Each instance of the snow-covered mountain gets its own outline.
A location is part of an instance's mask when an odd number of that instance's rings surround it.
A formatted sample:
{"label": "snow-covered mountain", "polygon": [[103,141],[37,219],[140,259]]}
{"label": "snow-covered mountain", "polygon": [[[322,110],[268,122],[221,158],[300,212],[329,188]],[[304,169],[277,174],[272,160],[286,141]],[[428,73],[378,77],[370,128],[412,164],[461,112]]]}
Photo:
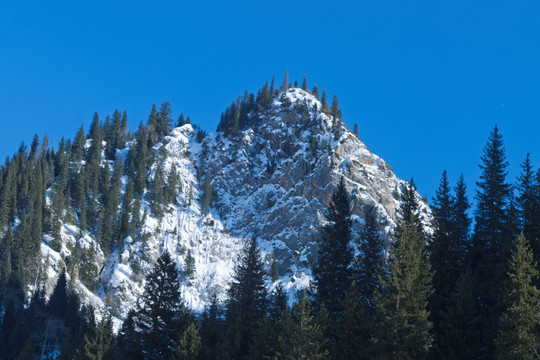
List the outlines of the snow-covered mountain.
{"label": "snow-covered mountain", "polygon": [[[60,252],[53,251],[48,245],[50,239],[45,238],[42,246],[43,264],[47,274],[46,287],[50,291],[69,251],[67,245],[79,242],[80,248],[94,248],[99,270],[99,290],[93,293],[77,280],[76,287],[85,301],[103,309],[107,308],[120,320],[133,307],[144,288],[145,278],[161,252],[169,251],[182,273],[189,253],[195,259],[195,273],[192,279],[183,278],[182,294],[187,304],[196,311],[202,310],[214,293],[224,301],[235,263],[246,239],[256,238],[269,271],[273,260],[279,265],[280,281],[290,293],[307,286],[311,278],[311,266],[316,253],[320,229],[325,220],[324,215],[332,194],[342,176],[350,193],[353,218],[353,238],[358,238],[366,209],[374,208],[381,225],[381,232],[387,239],[394,226],[401,191],[406,182],[398,178],[386,162],[371,152],[362,141],[339,120],[334,118],[311,93],[296,88],[292,88],[275,96],[269,107],[251,114],[250,125],[232,137],[219,132],[200,137],[190,123],[175,129],[153,148],[157,159],[149,175],[151,179],[159,165],[167,175],[174,164],[179,176],[181,185],[175,204],[170,204],[162,219],[153,216],[148,202],[142,201],[141,214],[146,213],[141,239],[125,238],[123,253],[104,254],[91,236],[77,237],[79,232],[75,225],[66,223],[62,227],[63,246]],[[422,203],[422,217],[429,222],[429,209]],[[207,209],[206,203],[211,193],[213,200]],[[103,161],[103,166],[112,166],[112,162]],[[274,285],[268,280],[269,287]]]}

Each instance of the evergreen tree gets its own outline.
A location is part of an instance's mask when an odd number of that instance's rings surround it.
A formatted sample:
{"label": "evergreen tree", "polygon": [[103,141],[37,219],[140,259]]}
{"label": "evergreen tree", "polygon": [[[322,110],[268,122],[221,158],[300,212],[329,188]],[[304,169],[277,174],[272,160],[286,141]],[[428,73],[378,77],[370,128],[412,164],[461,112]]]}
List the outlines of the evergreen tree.
{"label": "evergreen tree", "polygon": [[308,91],[307,80],[307,75],[304,75],[302,84],[301,89],[305,91]]}
{"label": "evergreen tree", "polygon": [[506,308],[500,318],[498,335],[495,341],[495,357],[499,359],[512,360],[524,360],[533,359],[533,346],[535,339],[534,330],[539,321],[538,306],[538,299],[540,292],[533,283],[538,274],[530,246],[522,232],[517,241],[517,245],[512,254],[508,272],[509,281],[505,297]]}
{"label": "evergreen tree", "polygon": [[351,229],[350,206],[347,192],[345,188],[344,178],[342,177],[338,186],[332,197],[327,216],[328,224],[323,227],[321,239],[319,243],[318,258],[313,269],[314,282],[317,289],[317,300],[319,305],[324,303],[331,317],[335,317],[343,311],[342,299],[344,298],[348,288],[352,279],[352,271],[353,253],[349,243],[351,238],[350,227]]}
{"label": "evergreen tree", "polygon": [[462,269],[465,255],[460,246],[460,239],[455,236],[455,229],[454,200],[451,194],[446,171],[443,172],[438,189],[432,205],[434,222],[434,232],[430,239],[429,246],[431,264],[434,271],[433,282],[434,292],[430,300],[431,318],[434,324],[435,342],[439,341],[441,318],[442,314],[446,311],[451,296],[454,291],[459,274]]}
{"label": "evergreen tree", "polygon": [[119,354],[122,359],[137,360],[143,359],[140,339],[140,335],[137,331],[135,323],[136,313],[135,309],[131,309],[128,313],[119,331],[118,336],[118,340],[117,347]]}
{"label": "evergreen tree", "polygon": [[229,301],[227,305],[226,317],[228,338],[229,358],[240,359],[246,358],[256,332],[258,323],[262,318],[266,310],[266,290],[264,283],[266,275],[257,245],[255,240],[253,239],[246,244],[238,264],[236,267],[232,282],[229,289]]}
{"label": "evergreen tree", "polygon": [[221,309],[216,296],[214,295],[211,300],[210,306],[206,309],[202,315],[200,331],[201,342],[202,346],[200,355],[203,360],[211,360],[224,359],[224,323],[222,317],[222,309]]}
{"label": "evergreen tree", "polygon": [[167,251],[156,260],[151,274],[147,278],[144,293],[139,299],[135,316],[135,324],[140,335],[142,352],[145,359],[168,359],[175,352],[177,333],[183,331],[187,325],[191,316],[181,301],[180,292],[180,284],[175,264]]}
{"label": "evergreen tree", "polygon": [[280,88],[281,91],[286,91],[289,87],[289,81],[288,70],[287,68],[285,74],[284,79]]}
{"label": "evergreen tree", "polygon": [[359,247],[361,254],[355,261],[354,267],[357,284],[355,285],[359,290],[365,300],[367,305],[372,310],[372,316],[375,309],[374,304],[374,294],[376,289],[380,286],[379,279],[384,263],[384,248],[377,224],[374,208],[369,208],[365,214],[365,224],[360,233],[360,243]]}
{"label": "evergreen tree", "polygon": [[172,120],[170,116],[172,112],[169,102],[165,102],[160,105],[160,109],[157,115],[158,115],[157,131],[159,140],[169,134],[170,128],[172,124]]}
{"label": "evergreen tree", "polygon": [[326,94],[325,88],[323,88],[323,90],[321,98],[321,110],[323,111],[328,107],[327,103]]}
{"label": "evergreen tree", "polygon": [[194,323],[191,323],[182,334],[179,340],[175,350],[175,360],[198,360],[201,349],[201,341],[198,330]]}
{"label": "evergreen tree", "polygon": [[356,123],[354,123],[353,134],[357,136],[355,137],[359,137],[359,135],[358,124]]}
{"label": "evergreen tree", "polygon": [[361,294],[361,290],[357,285],[355,281],[353,281],[348,291],[344,300],[344,312],[343,317],[340,323],[339,341],[341,352],[339,356],[334,356],[334,358],[347,359],[372,359],[374,355],[371,348],[370,338],[375,329],[375,323],[373,314],[369,314],[366,310],[366,302]]}
{"label": "evergreen tree", "polygon": [[455,290],[451,296],[445,311],[443,311],[440,326],[440,333],[438,337],[436,346],[433,349],[433,358],[439,358],[448,360],[475,359],[479,359],[482,354],[482,346],[480,336],[480,318],[479,314],[480,310],[476,295],[476,279],[468,266],[458,279]]}
{"label": "evergreen tree", "polygon": [[530,241],[536,264],[540,258],[540,187],[537,182],[537,178],[532,166],[529,153],[521,166],[522,170],[518,180],[517,188],[518,192],[516,200],[519,215],[520,227],[523,232],[526,239]]}
{"label": "evergreen tree", "polygon": [[274,283],[279,280],[279,272],[277,263],[275,259],[273,259],[271,270],[271,278],[273,283]]}
{"label": "evergreen tree", "polygon": [[[382,288],[375,294],[380,318],[380,330],[378,334],[377,345],[378,353],[381,359],[426,359],[432,340],[431,330],[432,325],[429,319],[428,300],[432,293],[431,279],[433,275],[426,250],[424,235],[418,228],[417,214],[413,211],[409,218],[401,218],[396,234],[388,253],[388,267],[387,272],[382,278]],[[411,204],[403,202],[400,209],[402,214],[408,211],[405,207],[411,208]]]}
{"label": "evergreen tree", "polygon": [[500,316],[504,307],[503,303],[504,283],[506,276],[505,269],[512,247],[515,231],[512,219],[512,201],[511,186],[506,181],[508,163],[506,159],[502,137],[496,126],[491,133],[484,148],[480,166],[481,172],[480,181],[477,182],[477,207],[475,213],[475,226],[474,230],[472,262],[473,270],[479,280],[477,289],[480,300],[482,321],[482,337],[486,351],[484,357],[493,359],[493,341],[497,333],[497,320]]}
{"label": "evergreen tree", "polygon": [[185,123],[185,121],[183,113],[182,112],[179,116],[177,123],[177,127],[180,127],[184,125]]}
{"label": "evergreen tree", "polygon": [[184,275],[189,281],[190,282],[194,279],[196,271],[195,259],[193,257],[191,253],[191,249],[189,249],[186,256],[185,260],[184,271]]}
{"label": "evergreen tree", "polygon": [[312,95],[317,99],[319,99],[319,91],[317,86],[315,85],[312,90]]}
{"label": "evergreen tree", "polygon": [[328,357],[328,353],[324,348],[324,337],[322,329],[314,320],[311,303],[307,295],[305,290],[301,296],[298,302],[293,306],[292,313],[284,312],[283,327],[284,330],[278,339],[279,345],[279,359],[298,360],[304,359],[306,360],[325,359]]}
{"label": "evergreen tree", "polygon": [[94,315],[94,310],[90,308],[88,314],[88,330],[83,338],[84,342],[82,352],[79,357],[82,360],[100,360],[113,359],[114,339],[111,316],[105,316],[100,322],[96,322]]}

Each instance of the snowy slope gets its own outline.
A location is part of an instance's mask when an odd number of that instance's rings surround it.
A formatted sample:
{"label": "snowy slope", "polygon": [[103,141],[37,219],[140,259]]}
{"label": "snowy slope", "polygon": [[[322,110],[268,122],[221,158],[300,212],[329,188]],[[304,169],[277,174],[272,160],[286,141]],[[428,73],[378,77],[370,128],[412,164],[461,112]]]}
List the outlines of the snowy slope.
{"label": "snowy slope", "polygon": [[[374,206],[384,236],[388,236],[395,225],[395,215],[404,181],[397,178],[386,162],[371,152],[359,138],[347,129],[341,121],[334,119],[315,97],[300,89],[292,88],[275,97],[270,107],[252,115],[251,127],[243,130],[235,137],[226,137],[221,133],[211,133],[198,143],[192,126],[188,124],[174,130],[153,148],[158,157],[149,178],[159,163],[167,173],[174,163],[180,178],[182,190],[161,220],[154,218],[147,203],[143,201],[141,212],[146,214],[142,239],[136,242],[129,237],[125,239],[123,252],[105,255],[89,235],[77,240],[78,228],[64,223],[62,234],[64,242],[73,244],[77,241],[97,248],[96,261],[100,270],[100,287],[96,293],[89,292],[80,281],[76,286],[82,297],[96,307],[109,309],[118,318],[124,317],[135,304],[144,287],[145,279],[157,257],[164,251],[170,251],[181,275],[189,250],[195,259],[196,273],[193,280],[183,278],[182,293],[187,305],[200,312],[214,293],[223,301],[238,255],[247,238],[256,238],[269,270],[273,259],[277,260],[282,282],[291,293],[308,285],[311,278],[311,267],[317,248],[316,243],[330,198],[342,176],[350,193],[354,223],[353,232],[357,235],[362,225],[365,210]],[[62,263],[69,252],[66,246],[59,254],[50,249],[46,238],[42,246],[43,263],[48,275],[47,288],[51,289]],[[215,200],[208,212],[202,211],[200,203],[207,175],[211,181]],[[429,223],[429,209],[422,203],[423,220]]]}

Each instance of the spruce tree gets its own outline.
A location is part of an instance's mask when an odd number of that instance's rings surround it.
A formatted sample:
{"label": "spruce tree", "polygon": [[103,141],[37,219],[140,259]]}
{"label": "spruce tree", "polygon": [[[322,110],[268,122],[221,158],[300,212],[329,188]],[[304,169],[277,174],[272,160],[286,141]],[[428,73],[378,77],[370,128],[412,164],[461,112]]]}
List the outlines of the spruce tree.
{"label": "spruce tree", "polygon": [[308,91],[307,80],[307,75],[304,75],[302,84],[301,89],[305,91]]}
{"label": "spruce tree", "polygon": [[374,208],[370,208],[365,213],[365,223],[360,234],[360,242],[359,249],[361,252],[360,256],[356,259],[354,265],[356,285],[365,300],[367,305],[371,310],[375,310],[374,305],[374,294],[376,289],[380,286],[379,279],[384,263],[384,248],[377,224]]}
{"label": "spruce tree", "polygon": [[279,346],[279,359],[298,360],[304,359],[306,360],[327,359],[328,353],[324,348],[324,335],[322,330],[316,322],[315,323],[312,306],[305,290],[300,297],[299,301],[294,305],[291,313],[284,311],[283,326],[284,330],[278,338]]}
{"label": "spruce tree", "polygon": [[342,301],[352,280],[352,269],[353,255],[350,243],[351,235],[350,231],[351,227],[350,206],[347,192],[345,188],[344,178],[342,177],[338,186],[332,197],[327,216],[328,224],[323,227],[321,238],[319,242],[318,258],[314,266],[313,271],[314,281],[317,291],[316,297],[319,305],[324,304],[332,318],[336,318],[343,310],[343,306]]}
{"label": "spruce tree", "polygon": [[435,337],[435,341],[437,341],[440,330],[439,326],[441,319],[442,312],[446,310],[446,306],[453,291],[457,280],[457,276],[461,268],[458,258],[460,255],[454,245],[453,236],[453,199],[450,192],[450,187],[445,169],[442,175],[432,206],[434,223],[434,232],[430,239],[429,245],[431,265],[434,271],[433,282],[434,292],[430,301],[430,306],[431,318],[434,323]]}
{"label": "spruce tree", "polygon": [[266,300],[266,289],[264,285],[266,274],[255,239],[251,239],[246,245],[241,255],[241,259],[236,267],[232,282],[229,289],[229,300],[227,306],[226,316],[228,340],[228,352],[229,358],[240,359],[245,359],[248,355],[249,349],[252,344],[259,320],[263,317],[267,307]]}
{"label": "spruce tree", "polygon": [[517,188],[518,192],[516,200],[519,216],[520,227],[525,237],[531,244],[536,264],[540,259],[540,186],[537,182],[537,177],[532,166],[529,153],[526,157],[521,166],[522,170],[518,180]]}
{"label": "spruce tree", "polygon": [[158,259],[154,265],[152,272],[146,279],[145,291],[139,299],[135,316],[135,324],[140,335],[142,352],[145,359],[167,359],[174,353],[178,333],[184,330],[187,326],[191,316],[181,301],[180,290],[180,284],[176,267],[168,252],[164,252]]}
{"label": "spruce tree", "polygon": [[78,358],[82,360],[102,360],[113,359],[114,339],[112,324],[112,321],[110,315],[105,316],[101,321],[96,322],[94,315],[94,311],[91,307],[88,313],[89,315],[87,320],[88,324],[88,330],[83,336],[84,341],[82,351]]}
{"label": "spruce tree", "polygon": [[340,330],[339,334],[340,354],[332,357],[342,359],[347,359],[351,360],[356,359],[372,359],[374,355],[370,340],[375,328],[375,320],[373,314],[369,314],[366,307],[366,301],[355,281],[353,281],[348,291],[344,300],[344,313],[339,325]]}
{"label": "spruce tree", "polygon": [[508,360],[526,360],[534,358],[533,347],[535,340],[534,330],[539,321],[538,306],[539,291],[533,283],[538,274],[529,243],[522,233],[517,240],[517,245],[512,254],[510,261],[508,273],[509,282],[505,294],[505,303],[506,307],[499,321],[498,335],[495,341],[495,359]]}
{"label": "spruce tree", "polygon": [[380,327],[377,336],[377,350],[381,359],[426,359],[432,340],[431,330],[432,324],[429,319],[428,300],[433,291],[431,283],[433,275],[426,249],[424,234],[419,228],[419,222],[417,212],[411,209],[418,209],[418,205],[415,201],[414,190],[411,185],[408,190],[410,197],[407,202],[402,202],[400,209],[400,214],[408,214],[409,218],[401,217],[396,231],[394,240],[389,248],[387,271],[382,278],[381,288],[376,295],[376,304],[378,308],[380,319]]}
{"label": "spruce tree", "polygon": [[478,294],[482,311],[482,337],[486,351],[484,357],[493,358],[493,341],[497,333],[497,320],[500,316],[504,307],[503,298],[506,265],[512,248],[515,231],[514,224],[512,220],[512,200],[511,185],[506,182],[508,162],[506,160],[505,151],[502,137],[496,126],[491,133],[484,148],[480,166],[481,172],[480,179],[477,183],[477,207],[475,213],[475,225],[474,229],[472,263],[473,269],[478,279]]}
{"label": "spruce tree", "polygon": [[198,330],[195,324],[191,323],[182,334],[179,339],[175,350],[174,359],[177,360],[197,360],[201,351],[201,341]]}
{"label": "spruce tree", "polygon": [[449,360],[474,359],[479,359],[482,355],[482,345],[480,335],[480,310],[478,300],[476,296],[476,279],[468,266],[458,279],[455,290],[451,296],[445,311],[443,311],[440,326],[440,333],[438,337],[436,346],[432,349],[433,357]]}
{"label": "spruce tree", "polygon": [[211,300],[210,306],[203,312],[201,320],[200,333],[202,347],[200,356],[204,360],[224,359],[224,346],[225,341],[224,330],[225,326],[223,321],[222,310],[216,296],[214,295]]}

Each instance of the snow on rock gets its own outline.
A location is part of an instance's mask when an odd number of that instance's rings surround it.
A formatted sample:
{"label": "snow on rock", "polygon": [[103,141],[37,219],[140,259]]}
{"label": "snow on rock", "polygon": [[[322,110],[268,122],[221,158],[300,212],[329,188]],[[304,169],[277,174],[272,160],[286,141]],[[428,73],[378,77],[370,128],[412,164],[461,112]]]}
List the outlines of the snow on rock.
{"label": "snow on rock", "polygon": [[[226,300],[228,286],[238,257],[247,239],[255,238],[267,267],[276,259],[281,277],[279,281],[290,294],[307,287],[312,278],[311,267],[316,256],[317,244],[326,208],[342,176],[350,193],[353,218],[353,238],[357,239],[367,208],[374,208],[386,239],[395,226],[396,209],[399,205],[399,197],[406,182],[397,178],[386,162],[372,153],[358,137],[348,130],[342,122],[333,118],[317,99],[308,92],[295,88],[277,95],[269,108],[252,115],[252,125],[234,137],[227,137],[222,133],[209,133],[199,144],[194,127],[190,123],[175,129],[153,148],[157,160],[149,175],[151,180],[159,163],[166,175],[175,166],[182,186],[174,204],[170,204],[161,220],[154,216],[147,201],[142,199],[141,216],[146,212],[141,239],[125,238],[122,251],[105,255],[89,235],[79,238],[79,229],[67,223],[62,228],[63,245],[60,253],[49,248],[50,239],[43,239],[42,256],[47,275],[46,287],[51,289],[66,257],[77,242],[81,248],[95,247],[97,253],[96,260],[100,270],[100,288],[93,294],[79,280],[74,284],[83,300],[100,309],[108,309],[119,319],[124,318],[143,292],[146,278],[156,260],[164,251],[168,251],[176,262],[182,284],[182,296],[188,307],[201,312],[215,293],[222,302]],[[206,176],[210,177],[215,200],[208,212],[202,210],[200,201]],[[196,270],[192,279],[187,279],[183,274],[188,252],[194,257]],[[428,224],[430,217],[429,208],[421,203],[422,219]],[[269,290],[277,285],[267,280]]]}

